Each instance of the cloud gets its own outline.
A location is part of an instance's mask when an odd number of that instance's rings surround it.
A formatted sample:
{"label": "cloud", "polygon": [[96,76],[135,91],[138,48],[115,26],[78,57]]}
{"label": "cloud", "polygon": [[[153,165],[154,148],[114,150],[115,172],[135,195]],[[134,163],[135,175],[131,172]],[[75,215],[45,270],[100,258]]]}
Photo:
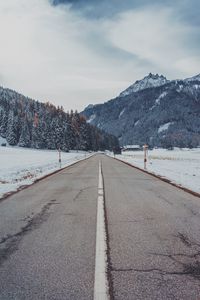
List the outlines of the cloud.
{"label": "cloud", "polygon": [[124,1],[118,0],[100,0],[102,1],[96,0],[48,0],[54,5],[64,4],[69,5],[72,10],[82,11],[80,12],[87,17],[94,18],[109,18],[114,16],[119,13],[122,13],[129,10],[137,9],[141,9],[148,5],[155,6],[163,6],[177,10],[180,17],[189,22],[195,24],[200,24],[199,14],[200,4],[199,0],[164,0],[166,1],[160,0],[122,0]]}
{"label": "cloud", "polygon": [[185,24],[177,20],[175,13],[171,8],[155,7],[153,9],[149,6],[144,9],[140,9],[122,14],[118,20],[112,22],[114,23],[109,29],[110,40],[114,46],[137,56],[151,62],[157,69],[161,69],[172,77],[175,71],[177,75],[185,76],[185,74],[198,73],[200,69],[199,59],[197,59],[199,48],[195,45],[194,49],[191,44],[194,43],[199,31],[191,25]]}
{"label": "cloud", "polygon": [[[90,22],[75,15],[67,8],[51,6],[47,0],[8,0],[0,3],[0,27],[1,45],[0,68],[2,74],[3,80],[2,84],[9,87],[41,100],[49,100],[55,103],[62,104],[66,109],[75,108],[81,109],[89,102],[93,100],[97,101],[106,97],[111,97],[119,83],[120,77],[112,75],[117,66],[113,66],[113,60],[110,49],[99,45],[100,50],[96,49],[92,45],[92,41],[101,37],[102,32],[97,23]],[[121,55],[117,54],[117,58],[122,62],[119,57]]]}
{"label": "cloud", "polygon": [[76,109],[80,110],[90,103],[108,100],[116,95],[134,81],[144,76],[150,72],[159,72],[172,78],[181,77],[188,77],[199,72],[200,63],[198,58],[199,46],[199,32],[197,24],[192,23],[180,9],[160,5],[157,0],[155,5],[148,6],[146,1],[104,1],[99,1],[94,14],[96,1],[86,0],[72,2],[67,5],[52,5],[49,0],[8,0],[0,2],[0,34],[1,38],[0,61],[0,84],[16,90],[34,98],[45,101],[49,100],[55,104],[62,105],[67,109]]}
{"label": "cloud", "polygon": [[96,0],[51,0],[51,3],[56,6],[57,5],[63,4],[70,5],[71,10],[77,10],[81,11],[82,15],[86,15],[85,16],[93,19],[96,18],[105,18],[110,17],[118,13],[130,8],[130,6],[132,10],[135,6],[142,4],[148,0],[126,0],[122,1],[118,0],[100,0],[102,1]]}

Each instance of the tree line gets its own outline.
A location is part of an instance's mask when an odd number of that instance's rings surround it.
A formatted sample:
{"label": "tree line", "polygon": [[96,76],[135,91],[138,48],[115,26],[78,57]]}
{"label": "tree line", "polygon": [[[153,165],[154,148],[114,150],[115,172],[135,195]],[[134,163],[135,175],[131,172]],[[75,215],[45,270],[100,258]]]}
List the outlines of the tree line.
{"label": "tree line", "polygon": [[57,149],[59,148],[64,151],[75,150],[90,150],[94,151],[107,149],[112,150],[119,147],[117,138],[115,136],[108,134],[97,128],[87,123],[85,117],[76,112],[71,111],[66,113],[62,107],[56,107],[49,102],[43,103],[31,99],[8,89],[0,88],[0,135],[5,138],[6,138],[8,143],[13,146],[17,145],[21,147],[27,147],[41,149]]}

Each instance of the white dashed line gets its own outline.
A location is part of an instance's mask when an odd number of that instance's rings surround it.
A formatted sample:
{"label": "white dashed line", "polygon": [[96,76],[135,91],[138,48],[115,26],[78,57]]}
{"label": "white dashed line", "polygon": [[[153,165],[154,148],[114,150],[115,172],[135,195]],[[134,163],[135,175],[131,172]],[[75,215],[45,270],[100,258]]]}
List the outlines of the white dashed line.
{"label": "white dashed line", "polygon": [[106,234],[105,222],[104,201],[103,180],[102,173],[101,162],[99,162],[99,180],[98,189],[97,216],[96,239],[96,247],[95,270],[94,293],[94,300],[109,300],[109,293],[107,275],[107,254],[106,256],[107,251]]}

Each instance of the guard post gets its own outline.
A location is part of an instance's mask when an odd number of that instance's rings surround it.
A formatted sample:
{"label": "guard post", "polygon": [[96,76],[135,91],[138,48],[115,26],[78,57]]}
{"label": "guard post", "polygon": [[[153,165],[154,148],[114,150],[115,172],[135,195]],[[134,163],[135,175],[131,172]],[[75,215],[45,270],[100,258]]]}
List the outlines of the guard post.
{"label": "guard post", "polygon": [[59,165],[61,169],[61,150],[59,146],[58,150],[59,154]]}
{"label": "guard post", "polygon": [[146,143],[143,147],[144,153],[144,168],[146,171],[147,158],[148,146]]}

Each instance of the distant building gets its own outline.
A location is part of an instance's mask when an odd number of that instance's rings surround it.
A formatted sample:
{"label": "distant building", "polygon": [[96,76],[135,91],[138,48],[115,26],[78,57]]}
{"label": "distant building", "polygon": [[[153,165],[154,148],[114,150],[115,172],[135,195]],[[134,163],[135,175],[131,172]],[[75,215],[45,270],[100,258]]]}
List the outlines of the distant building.
{"label": "distant building", "polygon": [[142,149],[143,148],[139,145],[127,145],[123,147],[122,151],[141,151]]}

